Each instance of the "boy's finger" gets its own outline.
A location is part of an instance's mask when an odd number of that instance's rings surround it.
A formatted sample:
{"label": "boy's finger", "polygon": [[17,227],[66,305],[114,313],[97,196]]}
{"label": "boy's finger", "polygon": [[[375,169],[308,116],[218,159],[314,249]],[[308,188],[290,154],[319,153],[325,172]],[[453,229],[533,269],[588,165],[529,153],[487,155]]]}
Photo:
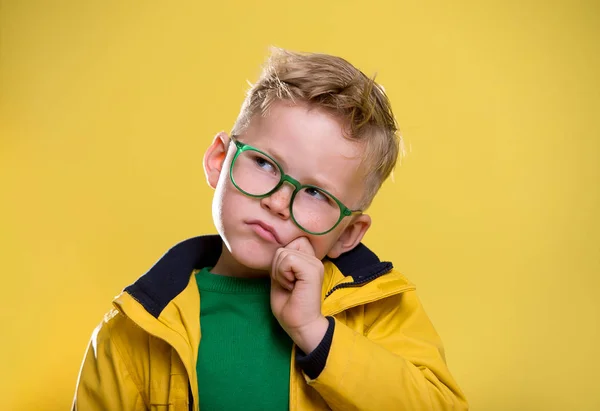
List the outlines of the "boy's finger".
{"label": "boy's finger", "polygon": [[293,271],[288,268],[285,268],[279,271],[279,272],[282,278],[287,281],[292,283],[297,280],[294,274]]}
{"label": "boy's finger", "polygon": [[287,267],[285,263],[279,261],[273,268],[271,272],[271,279],[287,290],[292,290],[296,279],[292,271]]}
{"label": "boy's finger", "polygon": [[313,248],[309,241],[306,237],[300,237],[290,242],[290,243],[285,246],[286,249],[291,249],[299,251],[315,257],[315,253]]}
{"label": "boy's finger", "polygon": [[292,291],[294,287],[294,284],[286,281],[287,280],[276,279],[272,279],[271,282],[271,286],[272,290],[275,289],[283,289],[288,291]]}

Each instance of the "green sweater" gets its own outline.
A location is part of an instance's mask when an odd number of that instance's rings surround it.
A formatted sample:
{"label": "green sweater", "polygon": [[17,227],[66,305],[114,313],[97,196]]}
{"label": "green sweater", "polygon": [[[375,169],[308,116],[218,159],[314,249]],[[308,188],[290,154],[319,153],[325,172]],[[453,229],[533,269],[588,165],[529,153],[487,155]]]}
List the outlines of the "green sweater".
{"label": "green sweater", "polygon": [[270,309],[270,278],[248,279],[211,274],[209,268],[205,268],[195,275],[200,294],[200,317],[201,339],[196,367],[198,379],[199,397],[199,406],[202,411],[223,410],[287,410],[289,406],[289,382],[292,341],[275,319]]}

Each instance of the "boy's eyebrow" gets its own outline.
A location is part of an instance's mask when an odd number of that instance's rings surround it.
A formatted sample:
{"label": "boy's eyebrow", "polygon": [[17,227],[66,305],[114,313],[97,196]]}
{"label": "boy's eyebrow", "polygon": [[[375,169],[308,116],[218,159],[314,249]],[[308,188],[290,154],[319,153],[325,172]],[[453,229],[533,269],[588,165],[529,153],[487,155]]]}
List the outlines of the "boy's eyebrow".
{"label": "boy's eyebrow", "polygon": [[241,139],[236,135],[232,135],[236,140],[243,144],[246,144],[259,150],[271,157],[281,166],[285,169],[286,167],[286,163],[285,161],[280,154],[277,153],[277,151],[270,147],[267,147],[267,145],[263,146],[259,145],[255,146],[254,144],[248,144]]}
{"label": "boy's eyebrow", "polygon": [[315,178],[317,177],[309,177],[311,178],[301,180],[301,184],[310,184],[325,190],[340,200],[340,194],[337,189],[337,186],[329,181],[330,180]]}
{"label": "boy's eyebrow", "polygon": [[279,153],[275,150],[271,148],[270,148],[262,150],[264,151],[270,156],[274,158],[281,167],[287,172],[287,170],[285,170],[286,166],[286,162],[285,161]]}

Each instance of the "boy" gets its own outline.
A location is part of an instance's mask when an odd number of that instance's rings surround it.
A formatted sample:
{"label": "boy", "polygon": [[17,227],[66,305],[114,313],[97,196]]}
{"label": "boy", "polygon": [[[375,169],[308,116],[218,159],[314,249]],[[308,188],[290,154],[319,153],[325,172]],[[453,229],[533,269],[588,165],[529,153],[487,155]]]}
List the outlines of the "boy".
{"label": "boy", "polygon": [[382,262],[360,242],[372,222],[364,211],[395,164],[399,149],[395,120],[383,89],[343,59],[322,54],[300,54],[275,49],[257,83],[250,89],[230,136],[219,132],[203,157],[207,183],[214,189],[213,217],[219,235],[192,238],[175,245],[149,271],[114,300],[114,308],[94,332],[80,372],[73,408],[81,410],[283,410],[466,410],[466,400],[447,369],[441,342],[415,295],[415,288],[387,262]]}

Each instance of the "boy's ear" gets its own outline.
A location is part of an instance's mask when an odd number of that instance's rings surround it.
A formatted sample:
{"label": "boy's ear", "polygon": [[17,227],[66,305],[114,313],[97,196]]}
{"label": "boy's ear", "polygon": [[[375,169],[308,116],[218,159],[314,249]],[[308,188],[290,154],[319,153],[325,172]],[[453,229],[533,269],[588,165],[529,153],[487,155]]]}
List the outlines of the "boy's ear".
{"label": "boy's ear", "polygon": [[204,154],[203,163],[205,174],[209,186],[215,189],[217,185],[226,156],[228,149],[230,140],[228,134],[224,132],[220,132],[214,137],[213,141]]}
{"label": "boy's ear", "polygon": [[351,250],[358,245],[371,225],[371,219],[369,215],[365,214],[361,214],[354,218],[352,223],[346,227],[327,255],[330,258],[336,258],[346,252]]}

